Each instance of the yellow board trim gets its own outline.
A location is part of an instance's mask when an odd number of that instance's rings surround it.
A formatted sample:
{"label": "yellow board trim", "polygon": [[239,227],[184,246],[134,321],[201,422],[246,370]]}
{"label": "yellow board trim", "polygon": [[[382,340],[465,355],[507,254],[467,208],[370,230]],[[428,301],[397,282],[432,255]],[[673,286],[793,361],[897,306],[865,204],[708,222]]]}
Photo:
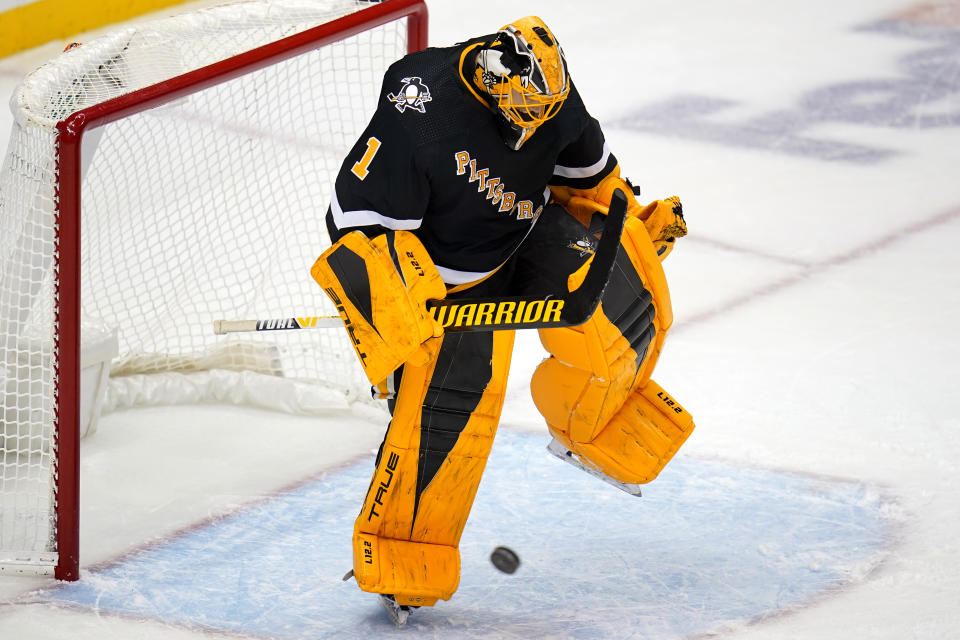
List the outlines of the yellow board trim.
{"label": "yellow board trim", "polygon": [[58,39],[62,39],[112,23],[125,21],[137,16],[174,5],[183,4],[185,0],[39,0],[0,13],[0,58]]}

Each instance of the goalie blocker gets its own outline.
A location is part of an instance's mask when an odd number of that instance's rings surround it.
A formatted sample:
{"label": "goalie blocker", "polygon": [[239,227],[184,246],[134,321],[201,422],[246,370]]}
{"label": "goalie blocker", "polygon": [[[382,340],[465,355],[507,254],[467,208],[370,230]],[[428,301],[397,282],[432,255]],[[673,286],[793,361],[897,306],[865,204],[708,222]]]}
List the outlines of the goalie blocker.
{"label": "goalie blocker", "polygon": [[431,258],[417,237],[408,231],[389,231],[370,240],[361,232],[355,231],[347,234],[321,255],[310,272],[335,305],[340,314],[365,373],[372,384],[378,383],[404,363],[425,364],[435,355],[438,344],[434,339],[442,335],[443,328],[426,309],[427,299],[446,297],[446,288]]}

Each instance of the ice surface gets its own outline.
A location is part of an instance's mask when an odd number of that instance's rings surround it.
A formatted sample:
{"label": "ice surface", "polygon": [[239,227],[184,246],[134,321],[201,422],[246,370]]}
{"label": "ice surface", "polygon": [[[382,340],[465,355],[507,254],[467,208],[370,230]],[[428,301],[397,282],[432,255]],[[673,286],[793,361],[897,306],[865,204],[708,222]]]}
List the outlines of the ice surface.
{"label": "ice surface", "polygon": [[[394,629],[373,598],[340,579],[350,565],[350,541],[357,496],[365,492],[373,463],[369,458],[128,555],[87,573],[83,580],[32,596],[34,600],[71,604],[105,614],[121,614],[173,624],[290,639],[399,636],[411,629],[420,637],[540,637],[596,638],[617,636],[624,627],[643,638],[682,637],[796,608],[867,575],[886,556],[898,522],[886,515],[888,498],[874,488],[846,481],[747,468],[729,462],[681,459],[639,500],[543,454],[544,435],[501,431],[462,541],[463,568],[460,588],[452,600],[414,613],[404,630]],[[487,557],[500,540],[522,557],[521,569],[511,577],[498,573]]]}
{"label": "ice surface", "polygon": [[[648,199],[680,194],[691,232],[666,262],[677,320],[654,377],[695,415],[697,430],[665,472],[636,500],[551,458],[543,449],[548,437],[526,391],[528,378],[542,354],[535,335],[519,336],[500,436],[463,541],[463,585],[452,601],[416,613],[407,631],[428,637],[727,637],[749,640],[955,638],[960,631],[960,404],[957,392],[960,313],[960,13],[956,3],[877,0],[706,3],[691,0],[638,2],[538,0],[527,3],[431,1],[431,42],[444,45],[497,27],[525,13],[539,14],[557,32],[587,105],[602,122],[614,152]],[[239,408],[180,407],[112,413],[83,447],[82,580],[51,592],[48,581],[0,578],[0,638],[191,639],[216,635],[288,638],[333,633],[330,621],[373,638],[392,633],[379,609],[351,584],[336,582],[349,565],[346,532],[362,498],[371,451],[378,445],[383,426],[350,414],[308,419]],[[20,76],[62,47],[57,43],[0,61],[0,89],[9,93]],[[496,543],[518,550],[523,564],[513,577],[495,572],[485,557]],[[322,592],[344,607],[330,613]],[[9,114],[2,112],[0,137],[9,129]]]}

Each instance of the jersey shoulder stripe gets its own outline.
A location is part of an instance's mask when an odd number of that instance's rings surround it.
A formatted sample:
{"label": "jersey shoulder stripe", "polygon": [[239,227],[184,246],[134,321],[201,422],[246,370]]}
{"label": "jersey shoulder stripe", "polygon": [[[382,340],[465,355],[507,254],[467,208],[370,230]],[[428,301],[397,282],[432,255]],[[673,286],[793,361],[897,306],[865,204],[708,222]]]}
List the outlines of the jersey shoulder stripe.
{"label": "jersey shoulder stripe", "polygon": [[606,166],[611,154],[609,145],[604,141],[600,159],[588,166],[582,167],[571,167],[556,165],[554,169],[554,175],[566,178],[588,178],[599,174]]}
{"label": "jersey shoulder stripe", "polygon": [[496,269],[482,272],[475,272],[459,270],[441,266],[434,264],[444,283],[448,285],[458,285],[476,282],[488,276],[498,269],[499,265]]}
{"label": "jersey shoulder stripe", "polygon": [[334,226],[339,230],[350,228],[376,225],[390,230],[411,230],[419,228],[422,223],[422,219],[402,219],[392,218],[372,210],[352,210],[344,211],[341,206],[335,188],[330,205],[330,212]]}

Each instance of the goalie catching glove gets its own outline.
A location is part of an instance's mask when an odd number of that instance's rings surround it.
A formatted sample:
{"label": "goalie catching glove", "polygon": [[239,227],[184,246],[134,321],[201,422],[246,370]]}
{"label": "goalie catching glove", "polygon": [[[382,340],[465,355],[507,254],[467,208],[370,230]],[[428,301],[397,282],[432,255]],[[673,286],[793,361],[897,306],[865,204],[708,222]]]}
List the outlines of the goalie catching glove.
{"label": "goalie catching glove", "polygon": [[408,231],[389,231],[370,240],[359,230],[345,235],[322,254],[311,269],[311,274],[337,307],[365,373],[372,384],[376,385],[404,363],[425,364],[435,355],[443,328],[426,310],[426,300],[445,298],[446,288],[431,258],[417,237]]}
{"label": "goalie catching glove", "polygon": [[619,165],[614,170],[595,187],[590,189],[578,189],[562,186],[550,186],[553,198],[588,227],[590,218],[596,210],[605,211],[608,207],[613,193],[617,188],[626,194],[628,202],[628,216],[637,218],[643,222],[658,257],[662,262],[672,250],[676,239],[688,234],[679,198],[675,196],[662,200],[656,200],[645,206],[640,205],[636,198],[641,190],[620,177]]}

